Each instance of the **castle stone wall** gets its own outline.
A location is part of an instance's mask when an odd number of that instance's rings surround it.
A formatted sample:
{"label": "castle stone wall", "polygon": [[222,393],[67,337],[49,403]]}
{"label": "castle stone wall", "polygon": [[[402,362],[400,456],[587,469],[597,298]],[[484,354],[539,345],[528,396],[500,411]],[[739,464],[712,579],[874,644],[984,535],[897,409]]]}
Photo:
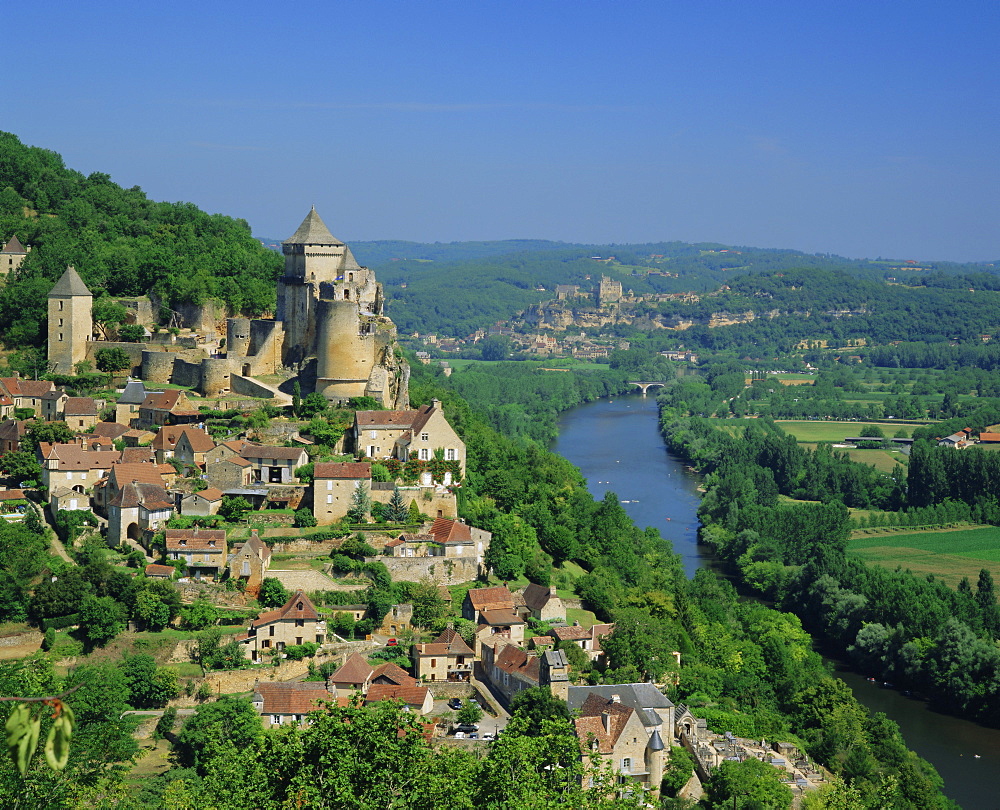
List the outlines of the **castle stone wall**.
{"label": "castle stone wall", "polygon": [[427,579],[438,585],[453,585],[473,581],[478,577],[480,568],[475,557],[425,557],[403,558],[379,556],[365,559],[368,561],[383,562],[394,580],[417,582]]}

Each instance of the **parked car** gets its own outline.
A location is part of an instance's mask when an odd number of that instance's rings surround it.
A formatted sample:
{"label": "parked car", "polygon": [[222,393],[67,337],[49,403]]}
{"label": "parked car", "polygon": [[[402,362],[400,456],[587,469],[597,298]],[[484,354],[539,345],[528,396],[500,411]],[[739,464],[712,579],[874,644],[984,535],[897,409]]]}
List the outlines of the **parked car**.
{"label": "parked car", "polygon": [[467,733],[478,732],[479,728],[478,724],[468,723],[463,724],[456,725],[456,732]]}
{"label": "parked car", "polygon": [[463,703],[461,699],[457,698],[452,698],[448,700],[447,704],[449,708],[457,711],[463,708]]}
{"label": "parked car", "polygon": [[389,638],[386,643],[386,646],[398,646],[398,642],[396,638]]}

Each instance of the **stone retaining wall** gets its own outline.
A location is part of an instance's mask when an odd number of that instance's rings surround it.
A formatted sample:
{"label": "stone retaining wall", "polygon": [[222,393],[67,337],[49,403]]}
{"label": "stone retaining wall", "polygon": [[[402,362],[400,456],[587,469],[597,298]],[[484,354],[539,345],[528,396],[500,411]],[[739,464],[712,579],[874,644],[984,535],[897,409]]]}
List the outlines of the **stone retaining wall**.
{"label": "stone retaining wall", "polygon": [[16,633],[0,636],[0,647],[12,647],[34,645],[40,645],[43,639],[43,635],[37,631],[30,631],[23,633]]}

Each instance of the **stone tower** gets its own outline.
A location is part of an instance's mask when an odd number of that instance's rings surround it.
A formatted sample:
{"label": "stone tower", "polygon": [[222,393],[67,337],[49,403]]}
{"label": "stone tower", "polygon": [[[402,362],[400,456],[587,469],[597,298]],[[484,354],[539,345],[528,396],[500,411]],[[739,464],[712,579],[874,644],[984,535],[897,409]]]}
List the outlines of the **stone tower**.
{"label": "stone tower", "polygon": [[76,363],[86,359],[88,346],[92,333],[92,294],[72,266],[68,266],[64,274],[48,294],[48,366],[56,374],[74,374]]}
{"label": "stone tower", "polygon": [[283,360],[286,365],[297,363],[316,352],[316,306],[320,298],[320,285],[334,285],[356,275],[359,281],[371,272],[359,266],[348,246],[333,236],[313,207],[294,234],[283,242],[282,250],[285,257],[284,275],[278,282],[276,319],[282,322],[285,334]]}
{"label": "stone tower", "polygon": [[17,270],[28,254],[28,250],[21,244],[16,235],[13,235],[0,251],[0,275],[6,275]]}

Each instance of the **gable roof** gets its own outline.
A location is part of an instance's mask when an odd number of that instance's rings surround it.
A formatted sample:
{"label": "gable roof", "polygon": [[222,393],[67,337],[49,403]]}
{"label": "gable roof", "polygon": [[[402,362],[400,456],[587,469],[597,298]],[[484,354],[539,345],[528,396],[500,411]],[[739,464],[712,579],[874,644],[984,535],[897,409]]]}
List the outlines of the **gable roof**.
{"label": "gable roof", "polygon": [[33,380],[19,379],[20,396],[39,398],[48,392],[54,390],[55,386],[51,381],[41,380]]}
{"label": "gable roof", "polygon": [[179,443],[181,438],[185,438],[187,443],[195,453],[203,453],[215,447],[215,442],[205,430],[187,425],[181,432],[180,436],[177,440]]}
{"label": "gable roof", "polygon": [[131,482],[125,485],[110,502],[108,506],[123,508],[131,508],[142,507],[150,511],[161,511],[173,509],[173,504],[169,495],[163,487],[155,484]]}
{"label": "gable roof", "polygon": [[86,286],[74,267],[70,265],[56,284],[48,293],[48,297],[87,296],[92,297],[92,293]]}
{"label": "gable roof", "polygon": [[296,460],[305,455],[305,450],[301,447],[285,447],[251,444],[247,444],[242,449],[241,454],[242,458],[251,459]]}
{"label": "gable roof", "polygon": [[400,701],[408,706],[422,707],[428,695],[428,687],[422,686],[402,686],[391,684],[371,684],[363,703],[368,704],[379,701],[390,700]]}
{"label": "gable roof", "polygon": [[530,609],[534,611],[540,610],[546,606],[550,600],[558,598],[553,587],[542,586],[534,583],[529,583],[525,588],[523,592],[523,597],[525,605]]}
{"label": "gable roof", "polygon": [[182,432],[181,426],[163,426],[157,433],[151,445],[155,450],[174,450]]}
{"label": "gable roof", "polygon": [[325,683],[321,681],[285,682],[265,682],[256,682],[254,689],[253,701],[263,703],[261,713],[267,715],[305,714],[319,708],[320,702],[332,699]]}
{"label": "gable roof", "polygon": [[176,410],[179,405],[187,404],[184,392],[178,389],[173,389],[161,392],[148,392],[144,400],[140,405],[141,409],[164,410],[173,413],[196,413],[196,411],[180,411]]}
{"label": "gable roof", "polygon": [[375,428],[390,429],[411,428],[419,413],[417,410],[395,410],[391,411],[356,411],[355,420],[357,426],[367,429]]}
{"label": "gable roof", "polygon": [[598,752],[602,754],[611,754],[634,710],[630,707],[619,704],[605,704],[598,712],[584,712],[582,716],[574,720],[577,735],[580,740],[581,748],[585,752],[593,749],[590,744],[596,743]]}
{"label": "gable roof", "polygon": [[510,674],[518,674],[538,684],[540,678],[540,658],[534,655],[530,655],[520,647],[514,644],[506,644],[494,658],[494,665],[501,670]]}
{"label": "gable roof", "polygon": [[130,482],[150,484],[159,486],[163,486],[163,480],[159,465],[147,462],[130,463],[115,463],[110,466],[109,479],[119,488]]}
{"label": "gable roof", "polygon": [[64,404],[63,409],[65,415],[86,416],[97,416],[97,405],[95,400],[90,397],[69,397]]}
{"label": "gable roof", "polygon": [[138,447],[124,447],[121,452],[121,462],[124,464],[148,464],[155,465],[155,456],[150,446],[140,446]]}
{"label": "gable roof", "polygon": [[587,701],[592,699],[590,711],[601,701],[606,705],[616,703],[635,708],[639,718],[645,727],[662,725],[665,717],[668,723],[671,715],[668,710],[675,705],[652,683],[634,683],[591,686],[569,687],[567,702],[570,710],[581,709]]}
{"label": "gable roof", "polygon": [[176,570],[173,566],[151,563],[145,567],[144,571],[147,576],[171,577],[175,572]]}
{"label": "gable roof", "polygon": [[336,684],[363,684],[369,681],[373,669],[364,657],[357,653],[353,653],[346,659],[345,663],[330,676],[329,681]]}
{"label": "gable roof", "polygon": [[119,438],[129,431],[129,427],[116,422],[98,422],[94,427],[90,435],[100,437],[105,437],[113,440]]}
{"label": "gable roof", "polygon": [[192,494],[186,497],[200,497],[208,501],[212,502],[221,500],[224,496],[223,492],[217,488],[213,487],[209,487],[205,489]]}
{"label": "gable roof", "polygon": [[[280,608],[262,613],[258,617],[251,626],[258,627],[282,620],[309,620],[314,621],[319,619],[319,615],[314,606],[304,592],[300,589],[293,594],[285,605]],[[302,604],[301,610],[297,605]]]}
{"label": "gable roof", "polygon": [[371,478],[371,464],[367,462],[344,462],[342,463],[315,463],[314,468],[314,479],[361,479],[366,480]]}
{"label": "gable roof", "polygon": [[38,450],[40,455],[47,462],[54,460],[58,461],[55,469],[62,471],[71,471],[101,469],[111,469],[120,458],[120,452],[113,450],[89,450],[78,444],[49,444],[41,441]]}
{"label": "gable roof", "polygon": [[429,531],[438,543],[454,543],[459,544],[472,543],[471,529],[466,523],[442,517],[435,519]]}
{"label": "gable roof", "polygon": [[316,211],[313,206],[294,234],[282,243],[287,245],[298,244],[345,245],[344,243],[334,237]]}
{"label": "gable roof", "polygon": [[495,610],[513,610],[514,604],[514,597],[506,586],[495,586],[484,588],[470,589],[467,593],[467,598],[474,609],[478,611]]}
{"label": "gable roof", "polygon": [[226,542],[226,530],[196,529],[166,529],[165,534],[165,542],[167,550],[174,550],[183,549],[189,551],[202,551],[210,553],[221,553],[225,550]]}
{"label": "gable roof", "polygon": [[380,665],[373,670],[370,677],[372,684],[375,685],[380,682],[387,683],[398,686],[415,686],[419,684],[419,681],[411,676],[403,669],[390,661]]}
{"label": "gable roof", "polygon": [[18,441],[27,433],[27,423],[23,420],[8,419],[0,423],[0,440],[13,442]]}

